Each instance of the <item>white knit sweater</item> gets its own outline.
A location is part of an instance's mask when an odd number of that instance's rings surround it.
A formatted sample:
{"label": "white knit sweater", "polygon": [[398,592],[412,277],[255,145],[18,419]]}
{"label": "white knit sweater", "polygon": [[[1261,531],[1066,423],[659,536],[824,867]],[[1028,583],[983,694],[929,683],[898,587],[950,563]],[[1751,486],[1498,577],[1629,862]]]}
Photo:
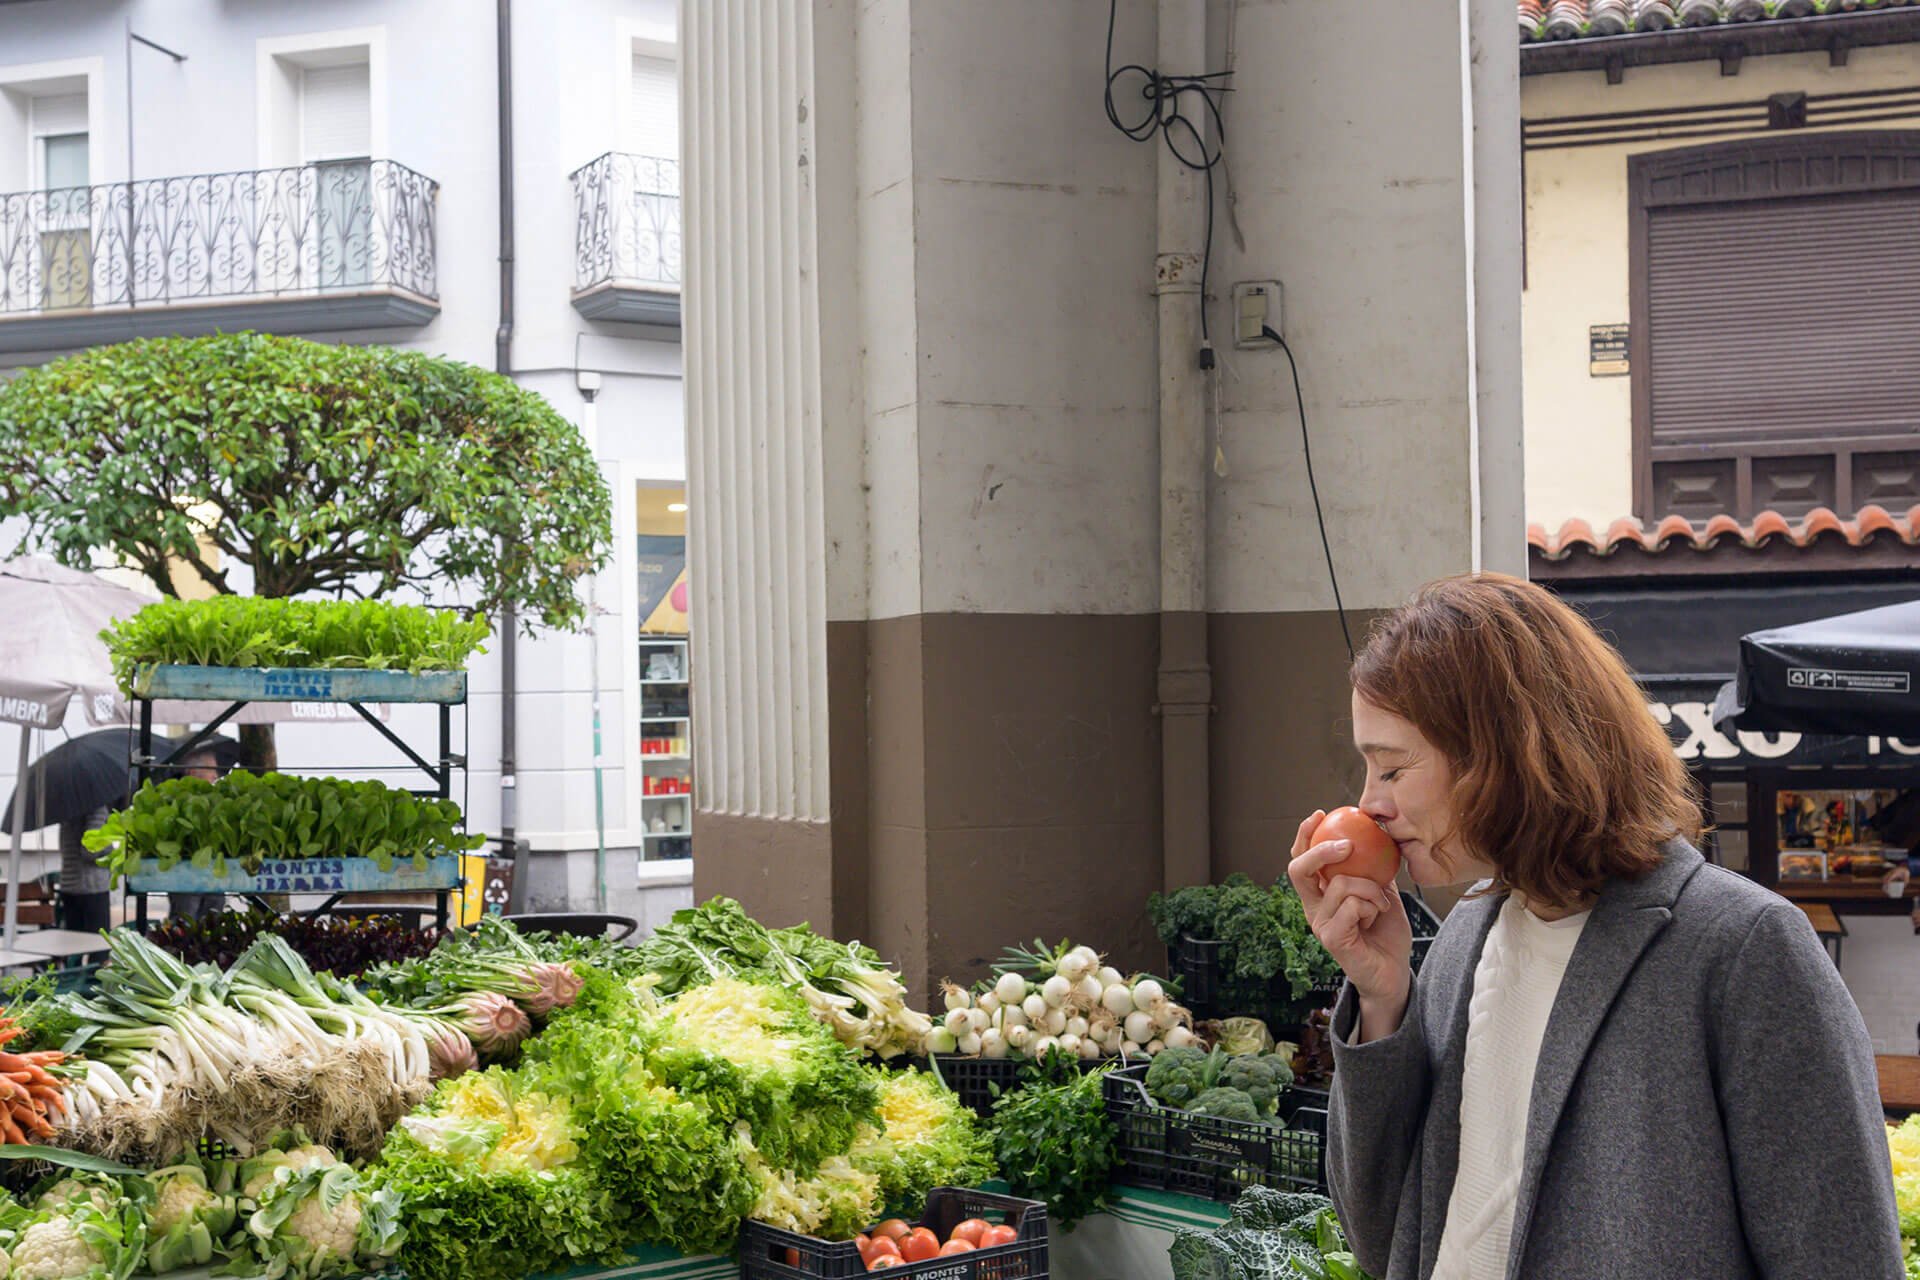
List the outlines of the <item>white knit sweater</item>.
{"label": "white knit sweater", "polygon": [[1460,1160],[1432,1280],[1505,1280],[1534,1072],[1546,1025],[1569,959],[1590,911],[1549,923],[1530,913],[1515,894],[1509,896],[1489,934],[1475,976],[1469,1008],[1460,1117]]}

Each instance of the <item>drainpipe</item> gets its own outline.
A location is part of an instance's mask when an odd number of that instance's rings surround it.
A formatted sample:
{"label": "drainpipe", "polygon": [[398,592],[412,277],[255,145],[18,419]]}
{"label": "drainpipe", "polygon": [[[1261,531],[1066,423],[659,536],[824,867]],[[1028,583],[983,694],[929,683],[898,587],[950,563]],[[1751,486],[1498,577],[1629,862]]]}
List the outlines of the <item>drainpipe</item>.
{"label": "drainpipe", "polygon": [[[1211,881],[1209,734],[1212,693],[1207,641],[1206,542],[1205,373],[1200,366],[1205,175],[1188,168],[1163,144],[1155,147],[1157,170],[1156,286],[1158,321],[1161,600],[1158,711],[1162,720],[1163,880],[1167,890]],[[1206,61],[1206,0],[1159,0],[1157,65],[1164,75],[1196,74]]]}
{"label": "drainpipe", "polygon": [[[514,188],[511,89],[511,0],[497,0],[497,66],[500,265],[500,320],[496,335],[496,372],[508,376],[512,373],[511,349],[514,324]],[[517,612],[511,602],[502,607],[499,626],[501,653],[501,754],[500,835],[505,856],[514,857],[517,820],[516,733],[517,668],[516,655]]]}

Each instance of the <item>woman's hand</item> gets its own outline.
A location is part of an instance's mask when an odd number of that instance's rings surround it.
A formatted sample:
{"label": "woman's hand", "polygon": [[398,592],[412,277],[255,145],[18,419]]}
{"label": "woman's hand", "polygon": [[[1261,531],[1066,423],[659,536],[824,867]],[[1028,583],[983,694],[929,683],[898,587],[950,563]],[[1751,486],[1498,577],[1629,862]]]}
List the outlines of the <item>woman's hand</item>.
{"label": "woman's hand", "polygon": [[[1301,824],[1292,848],[1287,874],[1303,902],[1312,930],[1353,983],[1362,1003],[1364,1021],[1384,1020],[1397,1027],[1410,987],[1411,925],[1397,891],[1363,878],[1336,874],[1322,887],[1319,874],[1328,866],[1344,860],[1351,851],[1350,841],[1311,843],[1312,833],[1325,815],[1318,810]],[[1370,1013],[1380,1014],[1380,1019],[1365,1017]]]}

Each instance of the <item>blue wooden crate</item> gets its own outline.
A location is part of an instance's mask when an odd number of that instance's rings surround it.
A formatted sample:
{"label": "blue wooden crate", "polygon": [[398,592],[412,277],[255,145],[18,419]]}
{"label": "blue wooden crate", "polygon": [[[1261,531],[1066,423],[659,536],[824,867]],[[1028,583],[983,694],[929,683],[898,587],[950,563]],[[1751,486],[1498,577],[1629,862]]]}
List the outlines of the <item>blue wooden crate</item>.
{"label": "blue wooden crate", "polygon": [[459,856],[448,855],[430,858],[425,868],[417,868],[411,859],[396,859],[391,871],[383,872],[373,859],[359,857],[268,860],[256,874],[230,863],[222,875],[183,862],[166,871],[146,867],[126,877],[130,893],[316,893],[408,891],[433,891],[456,888],[461,881]]}
{"label": "blue wooden crate", "polygon": [[343,668],[235,668],[171,665],[141,667],[134,678],[133,693],[139,698],[263,702],[331,702],[460,704],[466,701],[467,676],[465,671],[408,672]]}

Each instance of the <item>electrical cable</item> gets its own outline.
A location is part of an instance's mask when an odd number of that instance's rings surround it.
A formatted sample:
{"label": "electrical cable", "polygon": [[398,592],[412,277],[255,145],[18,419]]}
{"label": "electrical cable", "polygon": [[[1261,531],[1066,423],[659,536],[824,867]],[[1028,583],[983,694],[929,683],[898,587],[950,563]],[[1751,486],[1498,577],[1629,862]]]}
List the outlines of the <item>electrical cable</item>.
{"label": "electrical cable", "polygon": [[[1118,0],[1110,0],[1106,47],[1107,76],[1104,101],[1107,117],[1116,129],[1136,141],[1149,141],[1157,133],[1164,136],[1170,152],[1187,168],[1205,173],[1207,185],[1205,236],[1200,284],[1203,367],[1211,367],[1211,346],[1206,301],[1214,228],[1214,169],[1224,158],[1224,124],[1215,94],[1231,92],[1229,85],[1214,83],[1230,76],[1232,72],[1217,72],[1186,76],[1169,76],[1137,63],[1114,68],[1112,61]],[[1121,119],[1115,97],[1116,82],[1132,72],[1145,78],[1140,92],[1147,105],[1145,116],[1131,125]],[[1181,95],[1198,93],[1212,119],[1216,142],[1211,155],[1197,123],[1181,111]],[[1184,129],[1197,150],[1197,159],[1183,152],[1174,137],[1174,126]]]}
{"label": "electrical cable", "polygon": [[1270,326],[1262,324],[1262,335],[1277,344],[1288,359],[1301,422],[1303,451],[1317,521],[1342,632],[1351,661],[1356,657],[1340,592],[1312,463],[1306,410],[1294,356],[1281,335]]}

